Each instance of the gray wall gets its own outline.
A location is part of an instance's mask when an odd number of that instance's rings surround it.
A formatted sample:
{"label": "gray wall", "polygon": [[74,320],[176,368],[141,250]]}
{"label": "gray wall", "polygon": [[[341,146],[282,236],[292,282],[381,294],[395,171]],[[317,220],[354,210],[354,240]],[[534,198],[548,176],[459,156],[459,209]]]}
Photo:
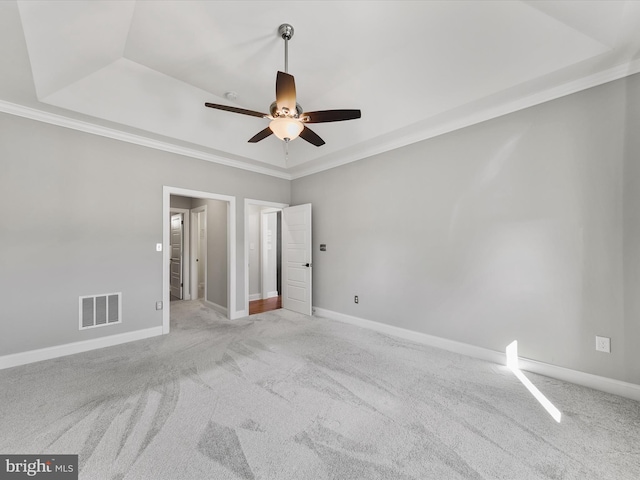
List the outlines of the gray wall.
{"label": "gray wall", "polygon": [[185,197],[177,195],[170,195],[170,207],[174,208],[191,209],[192,207],[192,199],[189,197]]}
{"label": "gray wall", "polygon": [[[0,203],[5,211],[0,230],[0,355],[15,353],[162,325],[162,311],[155,311],[155,302],[162,299],[162,252],[155,252],[155,244],[162,241],[162,205],[163,185],[236,196],[237,290],[238,306],[244,306],[244,197],[277,202],[290,203],[290,181],[270,177],[5,114],[0,114]],[[78,296],[122,291],[123,324],[82,331],[78,331]]]}
{"label": "gray wall", "polygon": [[638,356],[640,335],[640,105],[640,75],[635,75],[624,83],[626,90],[625,96],[626,106],[625,156],[623,179],[623,215],[622,219],[624,228],[623,245],[624,289],[622,293],[624,297],[624,347],[627,354],[624,361],[626,377],[635,383],[640,383],[640,361]]}
{"label": "gray wall", "polygon": [[[194,198],[192,201],[192,209],[207,204],[207,283],[206,300],[214,303],[222,307],[228,308],[227,301],[228,257],[227,242],[228,229],[227,226],[227,202],[215,200],[207,200]],[[244,296],[242,302],[238,305],[244,305]]]}
{"label": "gray wall", "polygon": [[[640,384],[640,325],[640,223],[639,146],[640,77],[636,75],[442,136],[307,177],[292,181],[292,204],[313,203],[315,306],[499,351],[516,338],[521,356],[565,367]],[[612,354],[595,352],[595,334],[612,337]],[[319,252],[319,243],[327,243],[327,252]],[[354,304],[353,295],[359,295],[360,304]]]}

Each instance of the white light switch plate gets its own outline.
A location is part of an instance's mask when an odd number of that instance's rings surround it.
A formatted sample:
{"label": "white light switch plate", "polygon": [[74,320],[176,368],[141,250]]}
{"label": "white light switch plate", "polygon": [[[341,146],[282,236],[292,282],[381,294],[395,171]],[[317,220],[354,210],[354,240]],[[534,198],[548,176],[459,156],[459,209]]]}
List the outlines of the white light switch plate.
{"label": "white light switch plate", "polygon": [[158,252],[162,251],[162,245],[161,243],[157,243],[156,246],[156,251]]}

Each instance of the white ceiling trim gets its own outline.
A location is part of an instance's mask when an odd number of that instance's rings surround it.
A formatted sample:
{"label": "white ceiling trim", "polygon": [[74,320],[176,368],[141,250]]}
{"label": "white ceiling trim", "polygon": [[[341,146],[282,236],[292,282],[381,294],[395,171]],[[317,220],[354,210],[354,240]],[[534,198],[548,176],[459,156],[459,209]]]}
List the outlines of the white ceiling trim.
{"label": "white ceiling trim", "polygon": [[319,165],[297,171],[291,175],[292,180],[317,173],[369,157],[448,133],[511,113],[537,105],[635,74],[640,72],[640,59],[638,59],[583,78],[524,97],[517,100],[504,103],[443,124],[414,133],[398,137],[396,140],[367,148],[333,161],[327,161]]}
{"label": "white ceiling trim", "polygon": [[109,138],[146,147],[190,157],[240,169],[284,179],[291,180],[291,174],[265,167],[257,166],[188,148],[138,135],[129,133],[56,114],[0,100],[0,112],[18,116],[79,131]]}
{"label": "white ceiling trim", "polygon": [[619,79],[635,74],[640,72],[640,59],[638,59],[580,79],[513,101],[472,114],[438,126],[402,136],[388,142],[367,148],[333,161],[325,161],[320,165],[300,170],[293,174],[242,162],[138,135],[129,133],[25,106],[0,100],[0,111],[5,113],[130,143],[172,153],[288,180],[293,180],[334,168],[378,154],[441,135],[530,107]]}

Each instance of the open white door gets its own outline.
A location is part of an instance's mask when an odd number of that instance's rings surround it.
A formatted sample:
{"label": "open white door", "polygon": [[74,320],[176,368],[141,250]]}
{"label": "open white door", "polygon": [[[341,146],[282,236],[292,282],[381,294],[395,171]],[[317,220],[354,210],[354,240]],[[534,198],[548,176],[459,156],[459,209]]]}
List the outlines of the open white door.
{"label": "open white door", "polygon": [[282,308],[308,315],[312,315],[312,268],[311,203],[283,209],[282,218]]}
{"label": "open white door", "polygon": [[183,298],[182,285],[182,266],[183,244],[183,217],[181,213],[171,216],[171,226],[170,243],[171,247],[170,268],[170,283],[171,295],[181,299]]}

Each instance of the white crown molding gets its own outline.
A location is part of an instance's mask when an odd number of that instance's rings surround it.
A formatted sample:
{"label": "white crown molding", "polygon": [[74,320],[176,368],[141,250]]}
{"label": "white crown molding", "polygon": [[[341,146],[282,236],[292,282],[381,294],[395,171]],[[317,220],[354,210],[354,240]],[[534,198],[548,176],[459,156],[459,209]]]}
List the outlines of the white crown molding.
{"label": "white crown molding", "polygon": [[253,172],[289,180],[293,180],[318,173],[369,157],[425,140],[537,105],[635,74],[640,72],[640,59],[619,65],[603,71],[512,101],[508,101],[450,121],[403,135],[398,132],[397,136],[380,144],[365,146],[345,155],[338,159],[322,161],[317,165],[290,173],[254,165],[231,159],[129,133],[25,106],[0,100],[0,112],[6,113],[88,133],[198,159]]}
{"label": "white crown molding", "polygon": [[1,100],[0,101],[0,112],[22,117],[54,125],[121,141],[206,161],[283,179],[292,180],[289,173],[271,169],[267,167],[257,166],[192,149],[156,140],[139,135],[129,133],[52,113]]}
{"label": "white crown molding", "polygon": [[3,356],[0,357],[0,369],[4,369],[65,356],[88,351],[117,345],[162,335],[163,331],[161,326],[131,332],[101,337],[89,340],[76,342],[60,345]]}
{"label": "white crown molding", "polygon": [[[506,353],[496,351],[418,332],[349,315],[321,308],[314,307],[314,316],[327,318],[416,342],[422,344],[506,366]],[[525,358],[519,357],[519,368],[523,370],[613,394],[640,401],[640,385],[634,384],[570,369]]]}
{"label": "white crown molding", "polygon": [[425,140],[502,116],[591,88],[635,74],[640,72],[640,59],[638,59],[552,88],[511,101],[506,102],[436,126],[405,135],[398,134],[395,139],[380,144],[362,148],[355,152],[332,161],[327,161],[313,167],[302,169],[290,176],[293,180],[334,168],[365,158]]}

